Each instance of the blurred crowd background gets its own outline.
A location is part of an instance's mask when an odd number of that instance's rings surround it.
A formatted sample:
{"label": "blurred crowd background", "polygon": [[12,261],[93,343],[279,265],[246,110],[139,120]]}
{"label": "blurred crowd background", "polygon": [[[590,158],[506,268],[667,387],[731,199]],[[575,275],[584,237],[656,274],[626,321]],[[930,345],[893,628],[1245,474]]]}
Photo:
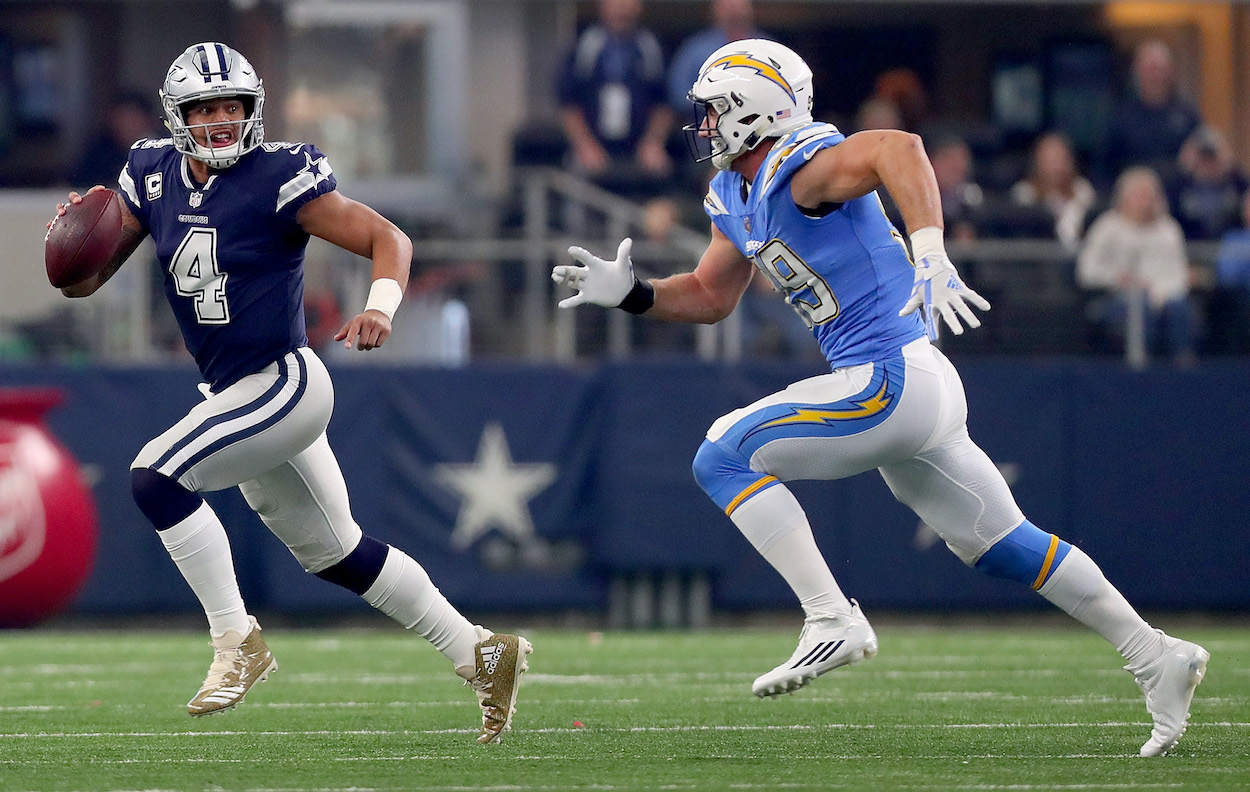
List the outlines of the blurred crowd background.
{"label": "blurred crowd background", "polygon": [[[98,297],[72,303],[47,287],[39,261],[43,224],[66,189],[114,184],[130,141],[164,134],[155,94],[170,61],[192,42],[221,39],[248,55],[265,80],[267,138],[312,141],[328,154],[343,191],[396,219],[417,241],[412,283],[396,324],[396,339],[374,359],[449,365],[496,358],[556,359],[697,351],[705,357],[811,357],[819,351],[762,278],[727,327],[712,330],[662,327],[599,312],[558,312],[546,273],[570,241],[609,252],[624,233],[635,236],[638,269],[654,275],[693,266],[708,228],[700,203],[710,171],[690,160],[679,128],[693,115],[684,96],[705,56],[726,41],[755,36],[777,39],[799,52],[815,71],[815,115],[847,132],[896,127],[922,135],[941,186],[949,248],[970,284],[995,303],[983,329],[946,343],[967,353],[1125,355],[1133,365],[1192,365],[1203,358],[1250,353],[1250,147],[1250,5],[1233,2],[978,2],[807,0],[195,0],[0,0],[0,360],[166,360],[185,356],[149,256],[137,256]],[[366,263],[316,243],[310,248],[307,298],[311,342],[332,358],[342,355],[327,340],[364,301]]]}

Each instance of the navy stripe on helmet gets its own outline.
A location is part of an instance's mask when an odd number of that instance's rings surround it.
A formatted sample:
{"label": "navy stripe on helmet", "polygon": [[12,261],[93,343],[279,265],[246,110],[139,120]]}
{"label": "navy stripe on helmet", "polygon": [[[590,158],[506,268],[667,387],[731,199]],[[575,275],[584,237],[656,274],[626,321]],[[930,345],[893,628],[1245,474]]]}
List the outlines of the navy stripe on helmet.
{"label": "navy stripe on helmet", "polygon": [[[287,382],[287,377],[279,377],[267,390],[251,402],[229,411],[210,417],[174,444],[155,462],[151,465],[152,469],[160,471],[172,458],[216,428],[231,421],[262,410],[279,397]],[[284,416],[297,404],[306,389],[307,377],[306,365],[301,355],[296,351],[294,355],[298,364],[299,376],[295,392],[290,400],[276,414]],[[184,463],[174,472],[166,473],[173,478],[178,478],[192,465],[203,459],[207,454],[202,451],[192,455],[190,464]],[[227,436],[235,439],[241,434],[251,435],[259,431],[254,425]],[[217,447],[219,442],[215,442],[209,447]],[[272,422],[266,421],[263,425],[270,426]]]}
{"label": "navy stripe on helmet", "polygon": [[214,43],[210,52],[208,47],[201,45],[197,48],[198,57],[195,61],[206,81],[210,83],[218,79],[224,82],[227,78],[229,70],[229,65],[224,46],[219,43]]}

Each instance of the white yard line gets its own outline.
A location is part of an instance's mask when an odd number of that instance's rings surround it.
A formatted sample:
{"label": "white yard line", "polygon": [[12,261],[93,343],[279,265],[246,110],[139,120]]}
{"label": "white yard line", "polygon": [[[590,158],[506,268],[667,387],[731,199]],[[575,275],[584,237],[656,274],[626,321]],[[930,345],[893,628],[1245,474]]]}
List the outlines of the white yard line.
{"label": "white yard line", "polygon": [[[1068,696],[1031,696],[989,691],[933,691],[901,692],[884,692],[878,695],[860,695],[860,699],[911,699],[946,703],[975,700],[1020,701],[1052,706],[1121,705],[1136,705],[1142,702],[1141,696],[1114,697],[1093,694]],[[472,701],[463,697],[449,700],[420,700],[301,702],[248,702],[249,709],[291,710],[457,708],[471,705]],[[637,706],[645,703],[641,698],[530,698],[528,706],[590,707],[595,706]],[[62,705],[29,704],[25,705],[0,705],[0,713],[84,711],[95,707],[84,704]],[[811,694],[787,699],[795,705],[820,705],[845,704],[845,699],[836,695]],[[1201,697],[1197,700],[1203,707],[1244,706],[1250,703],[1250,697],[1243,696]],[[746,700],[743,695],[736,693],[722,696],[696,696],[688,699],[691,703],[714,704],[734,703]],[[148,710],[159,705],[151,704],[98,704],[111,711]]]}
{"label": "white yard line", "polygon": [[[1142,728],[1144,721],[1113,721],[1109,722],[1012,722],[933,724],[863,724],[847,723],[764,725],[691,725],[612,727],[556,727],[525,729],[526,733],[585,733],[593,731],[615,733],[750,732],[791,731],[857,730],[1027,729],[1048,728]],[[142,732],[32,732],[0,733],[0,740],[37,739],[75,739],[127,737],[132,738],[235,737],[244,736],[256,737],[273,736],[281,737],[361,735],[366,736],[404,736],[478,733],[476,729],[382,729],[378,730],[249,730]],[[1203,721],[1192,725],[1204,728],[1250,728],[1250,722],[1218,721]]]}

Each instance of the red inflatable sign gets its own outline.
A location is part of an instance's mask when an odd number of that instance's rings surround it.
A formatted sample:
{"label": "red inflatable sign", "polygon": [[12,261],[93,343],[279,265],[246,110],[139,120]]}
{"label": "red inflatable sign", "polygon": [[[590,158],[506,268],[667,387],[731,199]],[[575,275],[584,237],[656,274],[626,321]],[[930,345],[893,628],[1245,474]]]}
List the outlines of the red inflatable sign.
{"label": "red inflatable sign", "polygon": [[0,627],[30,626],[63,610],[76,596],[89,575],[96,548],[97,522],[94,500],[74,457],[50,435],[42,421],[43,413],[63,400],[59,392],[51,389],[0,389]]}

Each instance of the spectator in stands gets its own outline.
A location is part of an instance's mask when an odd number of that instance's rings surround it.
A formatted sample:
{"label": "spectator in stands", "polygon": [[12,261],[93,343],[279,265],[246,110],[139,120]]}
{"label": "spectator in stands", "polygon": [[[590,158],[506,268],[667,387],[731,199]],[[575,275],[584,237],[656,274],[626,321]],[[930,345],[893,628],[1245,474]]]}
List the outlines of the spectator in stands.
{"label": "spectator in stands", "polygon": [[1222,238],[1216,265],[1216,281],[1219,285],[1242,288],[1250,295],[1250,191],[1243,195],[1241,203],[1241,225],[1226,232]]}
{"label": "spectator in stands", "polygon": [[665,196],[654,199],[646,203],[643,208],[642,224],[644,237],[649,241],[661,244],[670,243],[674,231],[681,223],[681,211],[679,205],[673,198]]}
{"label": "spectator in stands", "polygon": [[1158,349],[1161,341],[1176,362],[1184,364],[1192,363],[1195,357],[1194,320],[1189,300],[1189,267],[1184,237],[1180,225],[1169,213],[1161,181],[1155,172],[1144,166],[1129,169],[1117,180],[1112,207],[1099,216],[1090,227],[1078,259],[1077,280],[1083,288],[1107,292],[1107,299],[1091,302],[1092,319],[1114,335],[1124,337],[1132,300],[1143,301],[1146,349]]}
{"label": "spectator in stands", "polygon": [[977,237],[979,218],[984,202],[983,189],[973,180],[971,151],[964,139],[952,134],[946,134],[937,138],[930,150],[930,157],[940,193],[946,237],[961,241],[972,241]]}
{"label": "spectator in stands", "polygon": [[610,187],[645,193],[658,192],[673,170],[666,146],[673,115],[665,100],[664,63],[661,48],[655,35],[640,24],[642,9],[641,0],[599,0],[599,20],[580,35],[567,56],[557,88],[562,126],[571,146],[572,167]]}
{"label": "spectator in stands", "polygon": [[1207,303],[1207,329],[1206,348],[1213,353],[1250,353],[1250,190],[1241,197],[1241,225],[1226,232],[1221,241],[1215,269],[1216,283]]}
{"label": "spectator in stands", "polygon": [[[857,110],[854,122],[854,130],[846,130],[848,134],[852,131],[859,131],[875,129],[902,130],[904,126],[902,115],[894,101],[883,96],[872,95],[862,102]],[[904,224],[896,203],[886,188],[882,185],[877,191],[887,217],[897,226]]]}
{"label": "spectator in stands", "polygon": [[901,111],[891,99],[881,96],[873,95],[864,101],[857,110],[854,122],[855,131],[861,131],[871,129],[889,129],[900,130],[904,128],[904,123]]}
{"label": "spectator in stands", "polygon": [[1054,218],[1055,237],[1074,253],[1078,250],[1085,226],[1085,218],[1097,199],[1097,194],[1091,183],[1079,172],[1074,151],[1067,137],[1059,132],[1048,132],[1039,137],[1033,148],[1030,168],[1027,177],[1013,185],[1010,191],[1011,199],[1016,206],[1045,208]]}
{"label": "spectator in stands", "polygon": [[902,125],[899,129],[924,134],[925,126],[932,121],[931,104],[928,94],[920,77],[913,69],[903,67],[886,70],[878,75],[874,84],[874,96],[891,102],[899,111]]}
{"label": "spectator in stands", "polygon": [[[146,93],[136,90],[125,90],[114,96],[103,117],[104,125],[90,142],[65,176],[69,184],[89,185],[102,184],[116,189],[132,144],[144,138],[162,138],[169,134],[160,122],[157,108]],[[118,284],[130,282],[131,286],[125,290],[114,288],[101,302],[130,299],[129,289],[147,289],[149,304],[158,305],[164,301],[164,270],[157,264],[155,254],[148,254],[150,264],[145,267],[134,266],[130,272],[121,272]],[[183,357],[186,351],[177,323],[170,312],[157,310],[151,314],[150,341],[153,348],[171,356]]]}
{"label": "spectator in stands", "polygon": [[1180,174],[1171,194],[1171,207],[1188,240],[1219,240],[1226,232],[1240,225],[1242,198],[1247,189],[1247,180],[1236,164],[1231,151],[1222,135],[1212,127],[1202,126],[1195,130],[1184,143],[1178,158]]}
{"label": "spectator in stands", "polygon": [[163,136],[156,109],[145,93],[134,91],[124,91],[116,96],[110,104],[104,116],[105,125],[91,141],[66,175],[68,183],[92,185],[96,184],[115,185],[124,166],[132,143],[143,138],[158,138]]}
{"label": "spectator in stands", "polygon": [[711,25],[686,37],[674,54],[668,70],[668,100],[674,111],[684,116],[690,114],[690,104],[687,95],[698,76],[699,69],[708,56],[727,43],[744,39],[774,39],[771,35],[756,29],[752,0],[711,0]]}
{"label": "spectator in stands", "polygon": [[1195,105],[1179,94],[1172,52],[1163,41],[1149,40],[1137,46],[1133,64],[1133,92],[1121,102],[1114,115],[1109,133],[1106,159],[1101,176],[1109,181],[1129,167],[1140,165],[1152,168],[1166,184],[1172,183],[1176,173],[1177,158],[1184,141],[1202,122],[1201,114]]}

